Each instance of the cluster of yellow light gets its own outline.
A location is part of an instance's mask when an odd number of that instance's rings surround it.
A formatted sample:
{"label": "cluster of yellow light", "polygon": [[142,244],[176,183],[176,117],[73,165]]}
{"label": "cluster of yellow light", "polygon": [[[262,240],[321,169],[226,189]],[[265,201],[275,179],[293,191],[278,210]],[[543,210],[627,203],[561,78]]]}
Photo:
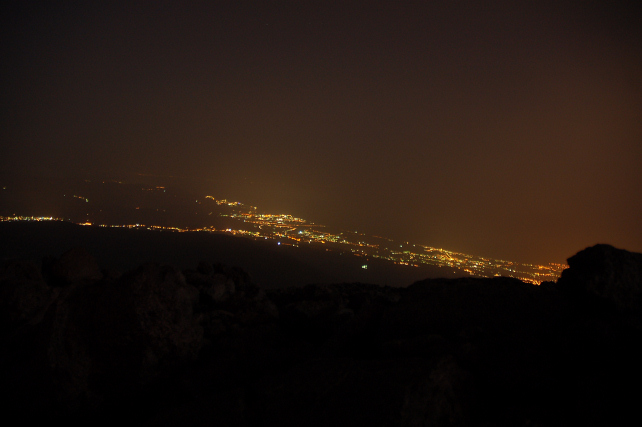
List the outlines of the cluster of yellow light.
{"label": "cluster of yellow light", "polygon": [[[490,277],[501,276],[514,277],[529,283],[538,284],[546,280],[555,281],[567,266],[562,264],[534,265],[487,258],[406,242],[398,245],[390,239],[379,236],[368,236],[356,232],[328,232],[329,228],[286,214],[260,214],[256,212],[257,208],[224,199],[219,200],[211,196],[204,196],[219,205],[223,205],[233,208],[231,213],[218,215],[228,217],[247,225],[236,228],[217,229],[210,226],[190,228],[137,224],[113,225],[98,225],[102,227],[111,227],[183,232],[218,232],[258,239],[270,239],[278,241],[278,245],[322,244],[327,250],[346,251],[356,256],[387,260],[399,265],[418,267],[422,265],[432,265],[451,268],[464,274],[480,277]],[[45,221],[62,219],[49,217],[15,217],[0,217],[0,221]],[[142,190],[166,190],[161,186]],[[87,221],[79,225],[92,226],[91,222]],[[85,198],[74,195],[73,197],[89,201]]]}
{"label": "cluster of yellow light", "polygon": [[306,221],[300,218],[293,217],[292,215],[282,214],[266,214],[244,213],[234,213],[228,216],[242,220],[246,222],[264,225],[268,225],[280,227],[296,226],[301,225],[306,223]]}
{"label": "cluster of yellow light", "polygon": [[[214,197],[208,195],[204,197],[207,199],[213,200],[217,205],[226,205],[232,207],[245,207],[247,206],[240,202],[235,202],[229,201],[225,199],[217,199]],[[248,206],[246,207],[255,210],[258,208],[252,206]]]}
{"label": "cluster of yellow light", "polygon": [[[288,241],[295,245],[302,243],[330,245],[332,249],[340,251],[348,249],[352,255],[385,259],[397,264],[418,267],[423,264],[450,267],[465,274],[481,277],[491,277],[498,275],[518,278],[527,282],[537,284],[547,280],[556,280],[565,266],[561,264],[541,265],[523,264],[500,260],[495,260],[423,245],[416,245],[406,242],[398,247],[387,248],[388,244],[373,243],[361,238],[362,234],[349,232],[329,233],[324,226],[307,223],[305,220],[287,215],[262,214],[239,212],[228,216],[245,223],[254,224],[258,227],[256,234],[242,233],[246,235]],[[377,239],[392,242],[392,240],[376,236]]]}
{"label": "cluster of yellow light", "polygon": [[40,216],[37,217],[33,216],[0,216],[0,222],[19,221],[39,221],[37,222],[44,221],[63,221],[63,218],[48,217]]}

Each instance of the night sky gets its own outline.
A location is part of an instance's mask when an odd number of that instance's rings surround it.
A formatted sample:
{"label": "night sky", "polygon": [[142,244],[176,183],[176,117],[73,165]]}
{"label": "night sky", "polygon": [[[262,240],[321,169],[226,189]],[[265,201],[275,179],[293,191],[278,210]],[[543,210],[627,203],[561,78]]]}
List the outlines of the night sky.
{"label": "night sky", "polygon": [[188,179],[195,191],[238,200],[275,213],[288,213],[316,222],[478,255],[528,262],[560,262],[587,246],[602,242],[642,253],[642,23],[632,1],[339,1],[110,1],[106,2],[10,1],[2,10],[0,177],[67,175],[118,176],[140,173]]}

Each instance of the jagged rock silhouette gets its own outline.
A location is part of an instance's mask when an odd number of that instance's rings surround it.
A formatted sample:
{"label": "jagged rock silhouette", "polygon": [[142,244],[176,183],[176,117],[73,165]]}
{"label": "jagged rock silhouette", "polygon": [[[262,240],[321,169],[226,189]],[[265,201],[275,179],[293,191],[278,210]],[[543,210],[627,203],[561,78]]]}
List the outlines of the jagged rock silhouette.
{"label": "jagged rock silhouette", "polygon": [[49,258],[41,265],[27,261],[6,261],[0,269],[1,366],[9,411],[31,421],[50,419],[80,424],[93,420],[114,421],[125,414],[143,425],[356,425],[576,425],[621,424],[636,411],[636,396],[627,391],[642,379],[639,363],[641,351],[640,302],[642,255],[599,244],[572,257],[560,281],[537,287],[509,278],[427,279],[403,289],[356,283],[306,286],[264,291],[244,270],[202,260],[183,272],[171,266],[148,263],[121,275],[105,272],[87,251],[75,248],[58,259]]}

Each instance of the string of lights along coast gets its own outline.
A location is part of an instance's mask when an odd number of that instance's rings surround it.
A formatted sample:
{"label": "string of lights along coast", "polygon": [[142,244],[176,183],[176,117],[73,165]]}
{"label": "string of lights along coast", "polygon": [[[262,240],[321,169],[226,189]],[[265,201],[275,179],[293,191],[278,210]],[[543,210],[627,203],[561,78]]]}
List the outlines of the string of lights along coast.
{"label": "string of lights along coast", "polygon": [[[476,256],[409,242],[397,242],[385,237],[374,235],[368,235],[354,231],[340,230],[330,226],[318,224],[286,214],[259,213],[256,207],[237,202],[220,199],[208,195],[199,200],[195,200],[196,204],[217,206],[226,208],[225,212],[217,212],[216,216],[227,220],[225,229],[213,226],[187,227],[136,223],[132,224],[98,224],[90,220],[75,223],[83,226],[118,227],[176,232],[196,232],[223,233],[255,239],[274,240],[276,244],[298,247],[305,245],[323,247],[327,250],[351,254],[363,259],[362,268],[367,269],[369,260],[381,259],[411,268],[423,265],[431,265],[452,268],[453,272],[478,277],[490,277],[497,276],[512,277],[533,284],[556,280],[567,266],[563,264],[552,263],[541,265],[522,263]],[[70,220],[56,217],[16,216],[0,216],[0,221],[55,221]],[[74,195],[73,197],[90,203],[89,199]],[[164,191],[163,187],[157,187],[155,191]]]}

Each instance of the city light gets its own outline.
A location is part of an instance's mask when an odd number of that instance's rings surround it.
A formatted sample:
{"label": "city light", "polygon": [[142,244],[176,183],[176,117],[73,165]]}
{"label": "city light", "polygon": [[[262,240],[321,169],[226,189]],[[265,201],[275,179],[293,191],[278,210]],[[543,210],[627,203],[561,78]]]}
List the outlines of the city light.
{"label": "city light", "polygon": [[[150,224],[99,224],[88,219],[77,224],[84,226],[92,226],[151,230],[173,232],[194,232],[221,233],[253,239],[273,240],[280,246],[318,245],[328,251],[351,254],[367,261],[375,259],[388,261],[398,265],[416,268],[425,265],[452,268],[454,272],[463,276],[486,277],[495,277],[500,276],[516,278],[528,283],[539,284],[545,281],[555,281],[568,266],[554,263],[543,265],[520,263],[466,254],[409,242],[396,243],[391,239],[376,235],[370,236],[354,231],[346,231],[318,224],[287,214],[258,213],[256,207],[233,201],[206,196],[205,200],[210,200],[219,205],[231,208],[231,212],[217,214],[236,223],[236,225],[218,229],[212,226],[192,227],[163,226]],[[0,221],[61,221],[64,219],[51,217],[11,216],[0,217]],[[148,190],[165,191],[164,187],[155,187]],[[363,263],[360,268],[368,270],[368,263]],[[72,196],[81,199],[88,203],[88,198]]]}

